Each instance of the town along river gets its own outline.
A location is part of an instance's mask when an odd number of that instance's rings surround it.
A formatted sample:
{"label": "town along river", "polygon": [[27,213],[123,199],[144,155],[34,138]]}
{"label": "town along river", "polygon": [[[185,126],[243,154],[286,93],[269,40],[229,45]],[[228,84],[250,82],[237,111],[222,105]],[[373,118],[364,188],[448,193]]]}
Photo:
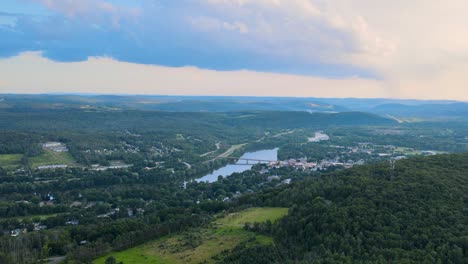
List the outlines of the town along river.
{"label": "town along river", "polygon": [[278,148],[274,149],[257,151],[253,152],[248,152],[242,155],[240,160],[239,160],[234,164],[229,164],[206,175],[196,180],[198,182],[215,182],[218,180],[218,176],[224,177],[229,176],[234,173],[238,173],[243,172],[252,168],[253,164],[260,163],[264,163],[266,162],[253,161],[249,161],[248,166],[246,160],[241,159],[265,160],[276,161],[277,159]]}

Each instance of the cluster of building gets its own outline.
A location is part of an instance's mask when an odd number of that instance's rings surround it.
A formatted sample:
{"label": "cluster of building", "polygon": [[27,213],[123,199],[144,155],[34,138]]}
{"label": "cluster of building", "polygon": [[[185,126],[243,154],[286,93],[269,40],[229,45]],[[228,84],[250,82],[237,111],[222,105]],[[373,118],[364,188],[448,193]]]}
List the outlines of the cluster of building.
{"label": "cluster of building", "polygon": [[[11,230],[9,233],[10,236],[12,237],[16,237],[20,235],[21,234],[27,233],[29,231],[25,228],[16,228],[18,229]],[[38,231],[47,229],[47,226],[40,223],[33,223],[33,231]],[[7,231],[6,233],[8,233]]]}
{"label": "cluster of building", "polygon": [[[435,155],[443,152],[431,151],[425,150],[421,151],[409,148],[400,149],[393,145],[374,145],[373,143],[366,142],[362,143],[359,143],[355,146],[350,147],[329,145],[337,150],[332,153],[327,153],[336,155],[336,157],[315,162],[309,162],[306,158],[283,160],[285,161],[275,161],[268,163],[268,168],[292,167],[296,169],[316,171],[325,170],[331,167],[337,167],[350,168],[356,165],[361,165],[371,160],[377,161],[390,159],[397,160],[406,159],[408,155]],[[311,139],[315,142],[326,140],[328,140],[328,136],[317,131],[315,138]],[[365,157],[361,155],[365,153]]]}
{"label": "cluster of building", "polygon": [[52,165],[44,165],[36,167],[40,170],[55,169],[64,169],[68,167],[68,165],[62,164],[56,164]]}
{"label": "cluster of building", "polygon": [[268,167],[273,168],[288,167],[292,167],[296,169],[307,170],[317,171],[326,169],[330,167],[339,167],[350,168],[356,165],[360,165],[364,164],[364,160],[360,160],[356,162],[352,161],[340,162],[336,159],[332,160],[324,160],[317,162],[308,162],[306,158],[299,159],[291,159],[284,161],[269,162]]}
{"label": "cluster of building", "polygon": [[67,146],[63,143],[59,142],[47,142],[41,145],[45,149],[50,150],[57,153],[65,152],[69,151],[68,150]]}
{"label": "cluster of building", "polygon": [[[132,209],[134,208],[127,208],[127,209],[126,213],[128,217],[132,217],[138,214],[142,214],[146,211],[144,209],[140,208]],[[120,212],[120,208],[116,208],[111,210],[107,213],[103,214],[97,216],[97,218],[105,218],[110,217]]]}
{"label": "cluster of building", "polygon": [[281,180],[281,177],[277,175],[271,175],[273,176],[268,176],[267,179],[268,182],[276,181],[280,181],[283,184],[290,184],[292,180],[293,179],[288,178],[283,180],[282,181]]}
{"label": "cluster of building", "polygon": [[91,169],[97,171],[103,171],[111,169],[125,169],[129,168],[133,166],[132,164],[126,164],[119,162],[112,162],[111,165],[107,166],[102,166],[98,164],[95,164],[91,166]]}
{"label": "cluster of building", "polygon": [[124,141],[120,142],[121,146],[113,149],[108,149],[106,148],[102,149],[98,149],[90,150],[92,149],[84,150],[85,153],[92,153],[104,155],[110,155],[117,152],[122,152],[135,154],[140,152],[140,151],[139,147],[131,145]]}

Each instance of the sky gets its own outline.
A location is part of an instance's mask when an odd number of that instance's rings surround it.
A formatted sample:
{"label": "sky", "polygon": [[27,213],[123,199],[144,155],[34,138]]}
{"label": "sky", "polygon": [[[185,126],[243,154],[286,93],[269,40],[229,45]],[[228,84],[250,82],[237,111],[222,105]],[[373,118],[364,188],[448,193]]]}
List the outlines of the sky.
{"label": "sky", "polygon": [[395,98],[468,100],[468,1],[464,0],[401,0],[385,1],[363,0],[80,0],[0,0],[0,93],[75,93],[266,96]]}

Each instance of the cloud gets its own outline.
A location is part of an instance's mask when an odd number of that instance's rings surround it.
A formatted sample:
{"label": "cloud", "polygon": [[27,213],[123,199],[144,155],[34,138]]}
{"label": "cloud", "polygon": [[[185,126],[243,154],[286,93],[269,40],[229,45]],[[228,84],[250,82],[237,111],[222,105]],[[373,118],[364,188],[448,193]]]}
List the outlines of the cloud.
{"label": "cloud", "polygon": [[351,65],[356,68],[363,68],[372,73],[375,78],[383,81],[389,95],[397,97],[411,97],[416,98],[440,96],[446,98],[452,94],[468,98],[465,85],[468,81],[466,74],[468,58],[468,16],[468,1],[456,0],[448,2],[417,0],[411,2],[399,0],[384,3],[368,0],[335,0],[329,1],[309,0],[208,0],[204,1],[213,16],[220,16],[246,24],[250,28],[248,36],[239,36],[241,45],[245,43],[258,54],[265,54],[299,62],[312,62]]}
{"label": "cloud", "polygon": [[[285,74],[278,74],[243,70],[235,71],[219,71],[202,69],[195,67],[168,67],[137,64],[117,61],[110,58],[94,57],[81,62],[55,62],[43,57],[39,52],[26,52],[14,57],[0,60],[0,71],[4,76],[0,85],[0,93],[39,93],[62,92],[127,94],[153,94],[186,95],[279,96],[350,97],[384,97],[381,82],[359,78],[351,78],[338,80]],[[23,77],[26,72],[29,78]]]}
{"label": "cloud", "polygon": [[228,22],[219,20],[219,19],[201,16],[194,18],[189,16],[188,20],[195,29],[202,31],[210,31],[217,30],[215,31],[223,30],[232,31],[236,31],[240,33],[248,33],[249,29],[248,28],[245,24],[238,22]]}
{"label": "cloud", "polygon": [[169,67],[139,64],[117,61],[111,58],[93,57],[81,62],[57,62],[44,58],[39,52],[26,52],[14,57],[4,59],[0,59],[0,71],[4,75],[0,84],[0,93],[39,93],[64,92],[126,94],[204,95],[253,96],[288,96],[311,97],[351,97],[374,98],[378,97],[430,99],[443,99],[468,100],[465,82],[460,82],[461,78],[468,70],[468,63],[458,71],[446,71],[441,76],[436,75],[424,80],[415,79],[411,80],[404,80],[389,93],[387,89],[388,83],[384,80],[372,80],[356,77],[334,79],[285,74],[268,73],[244,70],[232,71],[221,71],[202,69],[195,67]]}
{"label": "cloud", "polygon": [[21,1],[36,3],[40,4],[51,10],[59,13],[71,19],[85,19],[94,22],[101,22],[105,20],[109,21],[113,27],[119,28],[121,19],[136,19],[141,13],[141,9],[137,7],[124,7],[113,4],[107,1],[99,0],[81,0],[77,1],[73,0],[23,0]]}
{"label": "cloud", "polygon": [[463,90],[468,82],[466,75],[468,56],[468,1],[455,0],[445,3],[435,0],[393,1],[387,2],[364,0],[193,0],[168,1],[146,0],[137,1],[95,0],[72,1],[68,0],[22,0],[35,2],[54,10],[53,14],[38,18],[25,16],[17,17],[15,26],[8,21],[7,26],[0,25],[0,56],[11,56],[28,50],[43,51],[43,56],[58,61],[87,61],[88,57],[103,56],[111,57],[116,60],[142,64],[176,67],[191,65],[200,68],[231,71],[244,69],[260,72],[270,72],[316,76],[325,79],[347,80],[355,76],[377,82],[385,89],[385,94],[395,97],[448,97],[453,94],[452,98],[465,97]]}
{"label": "cloud", "polygon": [[[316,20],[293,22],[283,25],[283,20],[287,18],[277,6],[277,1],[262,1],[255,3],[248,1],[239,1],[233,4],[211,3],[199,0],[163,1],[150,0],[127,2],[132,4],[122,6],[123,1],[110,1],[86,0],[82,1],[34,0],[22,0],[40,3],[55,12],[46,16],[20,17],[14,27],[6,29],[0,27],[0,36],[7,36],[8,42],[21,43],[7,46],[0,42],[0,52],[9,56],[28,50],[43,51],[44,56],[59,61],[77,61],[84,60],[89,56],[109,56],[121,61],[172,66],[194,65],[198,67],[224,70],[249,69],[253,70],[315,75],[342,78],[355,75],[364,76],[373,76],[371,70],[325,59],[335,53],[333,46],[348,42],[349,35],[336,30],[328,30],[326,26],[315,25]],[[121,15],[130,7],[140,10],[137,17]],[[310,37],[314,32],[324,34],[329,41],[319,41],[319,38]],[[300,29],[304,22],[309,24],[310,34],[305,34]],[[291,18],[297,17],[293,12],[289,11]],[[276,15],[279,20],[273,24]],[[259,8],[269,8],[267,12]],[[249,7],[246,12],[242,7]],[[318,57],[325,58],[318,61]],[[307,14],[314,13],[308,10]]]}

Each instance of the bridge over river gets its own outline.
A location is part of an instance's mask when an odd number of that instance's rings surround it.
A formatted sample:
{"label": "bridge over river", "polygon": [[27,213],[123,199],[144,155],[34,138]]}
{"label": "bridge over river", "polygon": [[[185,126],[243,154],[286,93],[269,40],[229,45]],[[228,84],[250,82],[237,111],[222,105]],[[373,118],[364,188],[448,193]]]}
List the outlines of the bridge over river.
{"label": "bridge over river", "polygon": [[243,162],[237,162],[234,164],[230,164],[233,165],[252,165],[260,163],[267,163],[274,162],[278,162],[278,160],[259,159],[251,158],[233,157],[221,157],[217,156],[216,158],[223,159],[228,159],[236,161],[245,161],[245,163]]}
{"label": "bridge over river", "polygon": [[207,162],[209,162],[218,159],[227,159],[233,162],[218,169],[213,170],[212,172],[196,180],[196,181],[201,182],[213,182],[217,181],[219,176],[226,177],[230,176],[234,173],[240,173],[245,171],[251,169],[252,165],[260,163],[264,163],[277,162],[278,157],[277,154],[278,149],[276,147],[275,149],[261,150],[253,152],[249,152],[245,153],[240,157],[235,157],[231,156],[232,153],[226,153],[221,156],[217,156]]}

